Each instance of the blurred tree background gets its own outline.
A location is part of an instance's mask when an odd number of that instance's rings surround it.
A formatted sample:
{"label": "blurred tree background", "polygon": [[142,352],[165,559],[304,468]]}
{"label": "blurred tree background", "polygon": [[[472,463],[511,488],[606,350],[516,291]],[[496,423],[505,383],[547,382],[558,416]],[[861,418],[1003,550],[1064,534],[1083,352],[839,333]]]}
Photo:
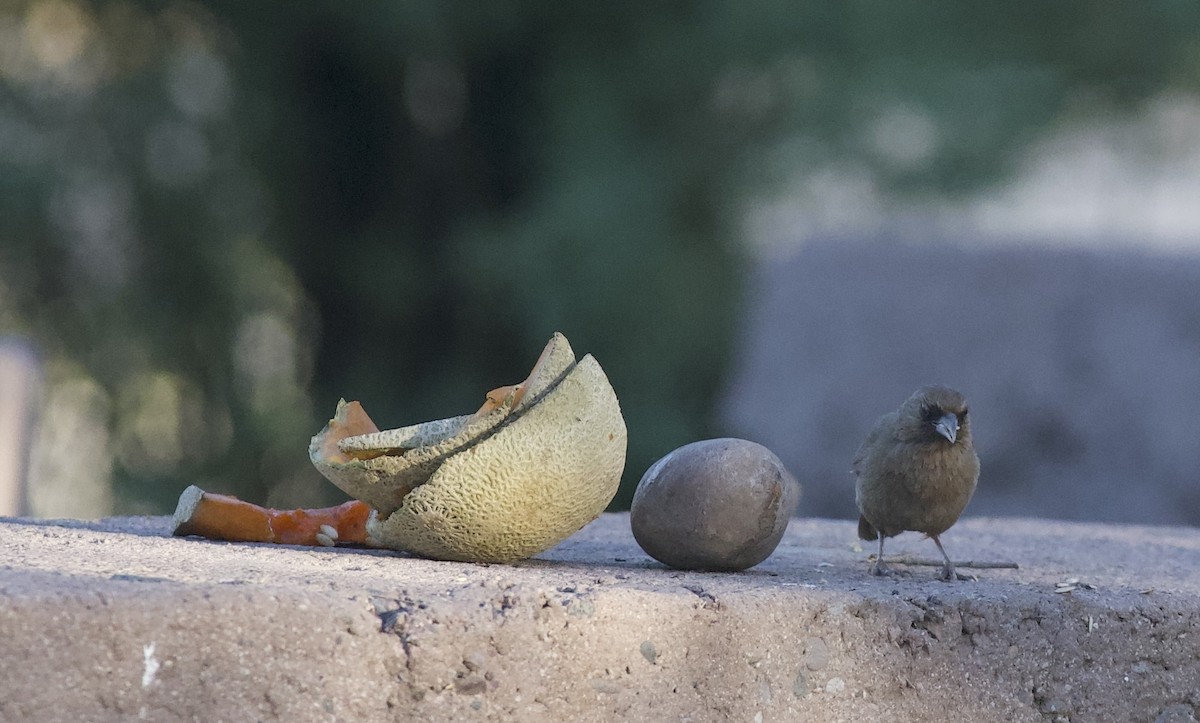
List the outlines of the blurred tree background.
{"label": "blurred tree background", "polygon": [[720,433],[711,409],[729,366],[746,262],[743,215],[746,204],[809,168],[855,168],[898,197],[965,193],[1005,178],[1017,150],[1075,118],[1122,114],[1171,89],[1200,93],[1200,5],[1191,0],[1146,2],[966,3],[949,0],[856,3],[722,2],[312,2],[293,3],[0,0],[0,333],[28,339],[45,363],[40,422],[30,465],[34,511],[58,514],[165,513],[188,483],[280,506],[321,504],[342,498],[309,467],[305,447],[341,397],[361,399],[380,425],[396,426],[472,411],[490,388],[522,379],[553,330],[565,332],[578,353],[594,352],[617,390],[631,433],[620,508],[651,461],[680,444]]}

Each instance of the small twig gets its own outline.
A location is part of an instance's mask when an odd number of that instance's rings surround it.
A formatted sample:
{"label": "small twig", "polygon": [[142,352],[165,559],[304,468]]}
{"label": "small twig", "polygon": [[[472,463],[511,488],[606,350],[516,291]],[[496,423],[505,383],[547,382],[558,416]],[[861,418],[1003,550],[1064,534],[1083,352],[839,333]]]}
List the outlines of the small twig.
{"label": "small twig", "polygon": [[[1016,562],[999,561],[995,562],[983,561],[953,561],[954,567],[958,567],[974,569],[1020,569]],[[893,564],[914,566],[942,567],[945,561],[928,558],[898,557],[896,558],[885,558],[885,564]],[[871,558],[876,557],[872,554]]]}

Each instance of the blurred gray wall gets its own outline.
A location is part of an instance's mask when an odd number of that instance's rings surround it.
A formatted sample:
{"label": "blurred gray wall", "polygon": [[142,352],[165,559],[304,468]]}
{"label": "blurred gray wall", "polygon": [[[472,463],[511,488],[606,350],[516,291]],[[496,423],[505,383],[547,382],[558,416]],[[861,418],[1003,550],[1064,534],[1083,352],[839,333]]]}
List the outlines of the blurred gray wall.
{"label": "blurred gray wall", "polygon": [[914,244],[895,239],[809,243],[788,260],[761,263],[752,278],[737,362],[719,412],[728,432],[767,444],[805,485],[799,514],[810,516],[855,517],[850,460],[876,417],[897,407],[920,384],[943,383],[961,389],[970,399],[973,430],[982,465],[980,486],[967,515],[1018,515],[1112,521],[1200,524],[1200,259],[1133,252],[1048,249],[1037,244],[963,247],[949,243]]}

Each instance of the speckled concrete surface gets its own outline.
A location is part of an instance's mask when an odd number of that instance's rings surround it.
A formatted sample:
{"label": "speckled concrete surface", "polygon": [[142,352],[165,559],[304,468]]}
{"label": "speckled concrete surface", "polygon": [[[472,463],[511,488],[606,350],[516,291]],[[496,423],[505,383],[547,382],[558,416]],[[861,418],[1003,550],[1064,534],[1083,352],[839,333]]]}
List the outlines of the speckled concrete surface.
{"label": "speckled concrete surface", "polygon": [[[979,570],[977,582],[942,583],[933,579],[936,569],[916,567],[882,580],[866,575],[867,557],[849,522],[795,518],[774,556],[743,573],[693,573],[667,569],[640,552],[624,514],[608,514],[556,549],[516,565],[481,565],[427,561],[375,550],[298,548],[170,538],[167,518],[124,518],[95,522],[0,519],[0,720],[401,720],[410,718],[488,720],[930,720],[1190,720],[1200,705],[1200,530],[1007,519],[966,519],[943,537],[955,560],[1016,560],[1020,570]],[[889,554],[935,557],[932,544],[911,533],[889,543]],[[1078,579],[1071,592],[1057,592],[1059,582]]]}

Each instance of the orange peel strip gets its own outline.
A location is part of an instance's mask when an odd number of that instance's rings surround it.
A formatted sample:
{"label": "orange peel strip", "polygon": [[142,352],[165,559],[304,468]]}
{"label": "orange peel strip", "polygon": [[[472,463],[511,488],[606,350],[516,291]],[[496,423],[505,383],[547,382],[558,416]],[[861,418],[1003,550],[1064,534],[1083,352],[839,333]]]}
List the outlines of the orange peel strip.
{"label": "orange peel strip", "polygon": [[[232,496],[206,492],[195,486],[190,486],[182,493],[174,517],[174,536],[195,535],[209,539],[238,542],[259,542],[314,546],[326,546],[332,543],[366,544],[366,525],[371,509],[366,503],[354,500],[335,507],[314,509],[276,510],[255,505]],[[337,535],[330,535],[324,528],[331,528]]]}
{"label": "orange peel strip", "polygon": [[541,372],[554,347],[554,340],[546,345],[526,379],[518,384],[500,387],[489,391],[485,396],[485,403],[473,414],[473,419],[477,419],[500,407],[508,400],[513,409],[519,404],[533,381]]}
{"label": "orange peel strip", "polygon": [[344,464],[353,459],[365,460],[385,454],[386,450],[374,452],[356,452],[349,454],[342,452],[338,446],[338,442],[349,437],[379,432],[379,428],[367,414],[358,401],[351,401],[340,405],[335,418],[330,421],[320,448],[321,458],[330,464]]}

